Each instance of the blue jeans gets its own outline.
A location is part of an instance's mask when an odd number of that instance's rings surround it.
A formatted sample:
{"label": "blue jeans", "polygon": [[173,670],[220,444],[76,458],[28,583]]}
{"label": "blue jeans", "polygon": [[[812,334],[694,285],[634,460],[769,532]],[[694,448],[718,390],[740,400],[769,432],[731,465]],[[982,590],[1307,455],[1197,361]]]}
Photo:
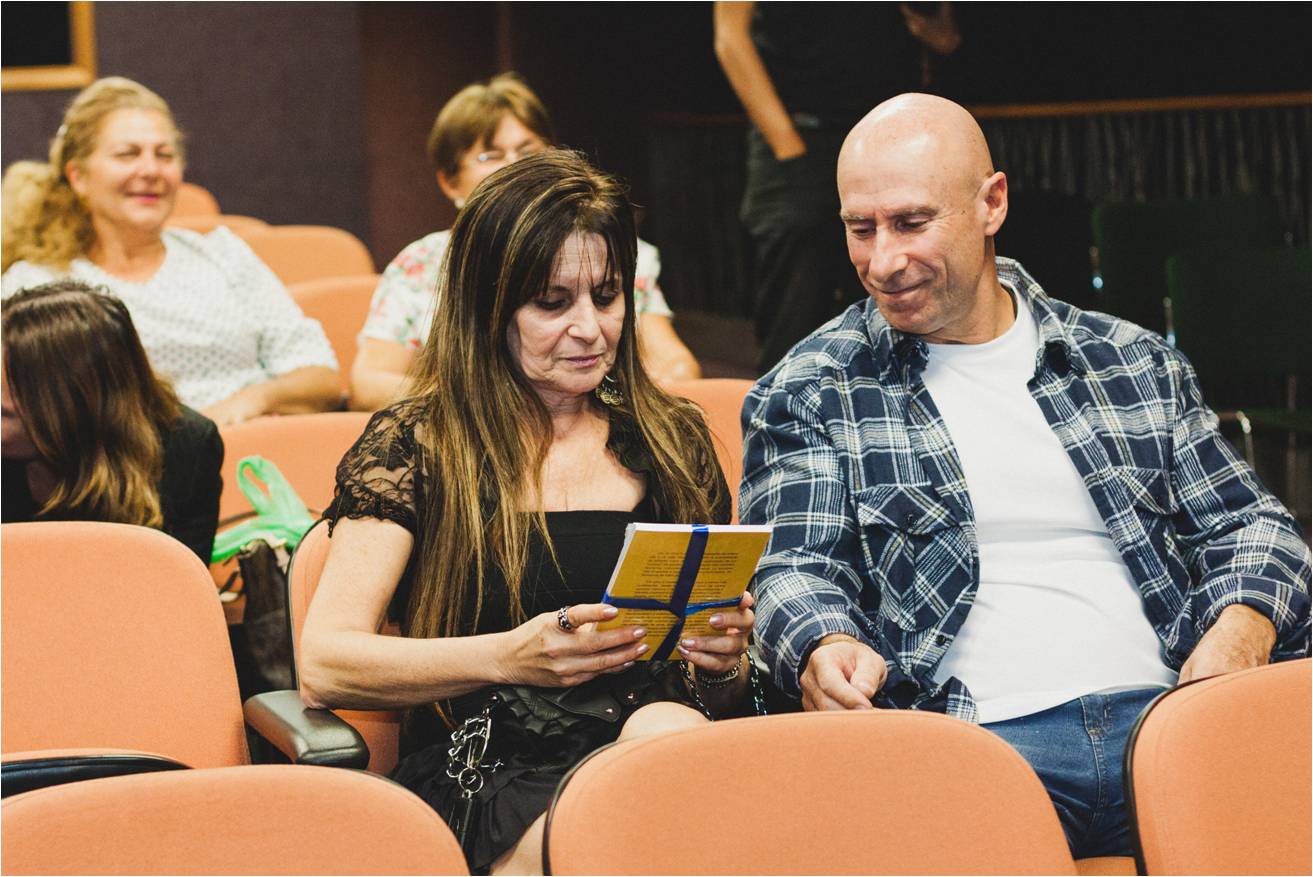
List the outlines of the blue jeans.
{"label": "blue jeans", "polygon": [[1166,689],[1154,688],[1105,694],[1087,695],[1038,713],[981,726],[1002,737],[1028,761],[1040,778],[1054,803],[1074,858],[1131,855],[1122,781],[1123,756],[1131,729],[1144,707]]}

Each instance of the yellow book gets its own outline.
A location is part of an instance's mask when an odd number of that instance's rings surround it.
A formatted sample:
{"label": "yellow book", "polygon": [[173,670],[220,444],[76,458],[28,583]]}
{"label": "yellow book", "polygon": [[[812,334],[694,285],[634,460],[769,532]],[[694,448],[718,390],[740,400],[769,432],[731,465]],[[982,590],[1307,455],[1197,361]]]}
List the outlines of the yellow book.
{"label": "yellow book", "polygon": [[771,535],[771,525],[694,525],[638,523],[627,526],[625,542],[602,601],[619,607],[618,617],[598,624],[601,630],[634,625],[646,628],[645,642],[650,647],[641,660],[670,660],[681,637],[714,635],[708,619],[718,611],[738,606]]}

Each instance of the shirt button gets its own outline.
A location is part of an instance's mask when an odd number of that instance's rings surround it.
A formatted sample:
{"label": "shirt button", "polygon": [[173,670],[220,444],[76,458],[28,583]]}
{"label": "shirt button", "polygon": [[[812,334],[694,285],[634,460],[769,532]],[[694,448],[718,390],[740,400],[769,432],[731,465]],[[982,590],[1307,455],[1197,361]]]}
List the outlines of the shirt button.
{"label": "shirt button", "polygon": [[915,523],[917,519],[917,514],[909,512],[905,517],[905,526],[911,527]]}
{"label": "shirt button", "polygon": [[943,634],[938,634],[935,639],[937,645],[943,645],[948,642],[948,637]]}

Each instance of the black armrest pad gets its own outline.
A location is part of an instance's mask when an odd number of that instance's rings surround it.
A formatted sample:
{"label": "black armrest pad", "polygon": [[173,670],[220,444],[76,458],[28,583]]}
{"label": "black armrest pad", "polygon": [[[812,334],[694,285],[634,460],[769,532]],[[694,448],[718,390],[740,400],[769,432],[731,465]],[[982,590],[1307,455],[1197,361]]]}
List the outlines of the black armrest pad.
{"label": "black armrest pad", "polygon": [[165,757],[143,754],[111,754],[44,757],[7,761],[0,765],[0,796],[5,797],[55,785],[92,779],[168,770],[187,769],[186,765]]}
{"label": "black armrest pad", "polygon": [[363,769],[368,764],[369,752],[367,745],[355,728],[328,710],[307,708],[301,700],[298,691],[280,690],[255,695],[244,703],[245,722],[294,763]]}

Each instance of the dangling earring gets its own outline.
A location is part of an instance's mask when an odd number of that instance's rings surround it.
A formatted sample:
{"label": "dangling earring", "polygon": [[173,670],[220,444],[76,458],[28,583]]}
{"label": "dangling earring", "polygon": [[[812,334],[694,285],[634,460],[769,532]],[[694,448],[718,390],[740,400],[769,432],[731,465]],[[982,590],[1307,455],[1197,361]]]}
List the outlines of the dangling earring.
{"label": "dangling earring", "polygon": [[601,402],[609,407],[617,407],[623,405],[625,401],[625,397],[618,384],[612,376],[608,374],[602,378],[601,382],[594,392],[597,397]]}

